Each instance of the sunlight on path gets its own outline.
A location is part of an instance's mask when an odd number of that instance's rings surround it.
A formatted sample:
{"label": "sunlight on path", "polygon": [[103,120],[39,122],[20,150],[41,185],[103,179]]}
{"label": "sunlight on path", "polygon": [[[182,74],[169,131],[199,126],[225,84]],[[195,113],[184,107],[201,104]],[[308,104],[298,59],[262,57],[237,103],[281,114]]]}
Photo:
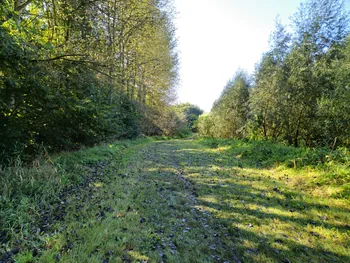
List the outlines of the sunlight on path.
{"label": "sunlight on path", "polygon": [[[93,263],[126,262],[220,262],[224,263],[253,262],[350,262],[349,231],[349,210],[343,201],[330,198],[321,198],[303,190],[301,181],[290,170],[279,170],[273,167],[257,168],[256,162],[246,160],[240,149],[232,146],[221,147],[209,144],[204,141],[188,139],[184,140],[150,141],[126,148],[121,167],[111,161],[100,169],[107,177],[103,181],[93,183],[84,204],[70,207],[67,211],[65,232],[60,235],[54,235],[46,240],[46,250],[40,258],[40,262],[89,262]],[[76,220],[78,214],[80,219]]]}

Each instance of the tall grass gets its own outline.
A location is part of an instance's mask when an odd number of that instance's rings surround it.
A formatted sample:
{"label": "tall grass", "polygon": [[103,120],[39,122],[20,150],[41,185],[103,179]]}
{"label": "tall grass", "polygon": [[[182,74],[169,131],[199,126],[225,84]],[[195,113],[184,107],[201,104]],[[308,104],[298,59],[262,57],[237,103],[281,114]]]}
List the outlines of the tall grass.
{"label": "tall grass", "polygon": [[341,194],[339,192],[339,197],[350,200],[350,152],[348,148],[344,147],[340,147],[333,150],[327,147],[317,148],[300,147],[298,148],[275,143],[268,141],[232,140],[223,139],[203,138],[200,142],[213,148],[226,147],[233,158],[242,158],[242,165],[248,167],[260,168],[279,167],[280,169],[289,168],[295,169],[301,171],[305,169],[317,171],[320,175],[314,183],[318,185],[336,185],[342,188]]}
{"label": "tall grass", "polygon": [[12,248],[15,244],[16,239],[22,239],[31,234],[36,221],[40,219],[41,210],[45,207],[49,207],[54,203],[60,201],[59,193],[69,186],[75,185],[82,181],[85,176],[91,172],[91,167],[99,163],[113,160],[113,162],[120,162],[124,149],[134,144],[138,144],[148,140],[146,139],[129,141],[123,141],[80,150],[76,152],[70,152],[62,153],[52,156],[43,156],[35,160],[30,163],[24,162],[18,157],[7,165],[0,166],[0,239],[6,246],[0,249],[0,253]]}

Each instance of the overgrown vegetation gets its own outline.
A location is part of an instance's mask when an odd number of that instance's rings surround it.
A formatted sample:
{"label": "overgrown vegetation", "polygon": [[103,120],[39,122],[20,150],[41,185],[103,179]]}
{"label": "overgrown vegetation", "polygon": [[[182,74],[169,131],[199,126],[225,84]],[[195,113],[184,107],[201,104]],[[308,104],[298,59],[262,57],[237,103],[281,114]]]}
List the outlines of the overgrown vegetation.
{"label": "overgrown vegetation", "polygon": [[[266,141],[242,140],[210,139],[202,139],[201,142],[208,147],[215,149],[227,149],[227,154],[237,161],[237,166],[241,168],[248,167],[271,169],[292,171],[296,173],[301,173],[305,183],[311,188],[318,186],[333,187],[334,197],[341,197],[350,201],[349,189],[350,185],[350,153],[348,148],[344,147],[340,147],[335,150],[331,150],[327,147],[319,148],[313,148],[301,147],[297,148],[293,147]],[[308,177],[309,171],[314,177]],[[302,174],[306,174],[304,177]]]}
{"label": "overgrown vegetation", "polygon": [[199,130],[202,135],[223,138],[244,138],[267,139],[286,142],[290,145],[322,146],[349,145],[350,136],[350,89],[350,72],[349,67],[350,57],[349,14],[345,11],[344,1],[338,0],[308,0],[303,3],[293,17],[291,22],[293,29],[290,33],[277,19],[275,31],[271,35],[270,50],[263,55],[261,61],[257,64],[255,72],[251,77],[241,69],[236,73],[233,79],[229,81],[221,96],[213,106],[211,114],[200,119]]}
{"label": "overgrown vegetation", "polygon": [[[23,160],[30,159],[38,153],[76,149],[84,145],[90,146],[102,141],[126,138],[133,138],[140,134],[153,135],[168,133],[166,125],[172,120],[168,108],[175,98],[178,62],[173,21],[174,10],[169,0],[145,1],[121,0],[100,1],[59,0],[36,1],[6,0],[1,3],[0,14],[0,162],[4,163],[20,155]],[[170,133],[176,133],[176,126]]]}
{"label": "overgrown vegetation", "polygon": [[[124,141],[81,150],[74,153],[62,153],[35,161],[32,165],[23,165],[19,161],[10,167],[4,167],[0,172],[0,183],[1,187],[0,198],[0,240],[3,245],[0,250],[0,261],[11,262],[14,255],[20,251],[24,252],[21,262],[31,262],[36,255],[41,253],[49,237],[65,230],[65,220],[72,208],[97,209],[99,208],[91,204],[86,204],[87,200],[104,194],[98,192],[99,185],[111,181],[123,166],[123,158],[127,158],[128,151],[140,145],[148,144],[149,139],[136,139],[128,141]],[[83,220],[82,213],[74,212],[75,220]]]}
{"label": "overgrown vegetation", "polygon": [[227,227],[230,234],[231,246],[236,248],[242,262],[348,262],[350,258],[349,249],[349,206],[350,158],[349,151],[345,148],[332,152],[327,148],[318,149],[312,148],[297,148],[261,141],[209,139],[204,139],[199,142],[204,146],[200,147],[195,143],[187,146],[188,152],[198,161],[193,161],[184,171],[188,178],[197,188],[198,199],[202,201],[200,207],[203,211],[207,211],[219,219],[220,223]]}

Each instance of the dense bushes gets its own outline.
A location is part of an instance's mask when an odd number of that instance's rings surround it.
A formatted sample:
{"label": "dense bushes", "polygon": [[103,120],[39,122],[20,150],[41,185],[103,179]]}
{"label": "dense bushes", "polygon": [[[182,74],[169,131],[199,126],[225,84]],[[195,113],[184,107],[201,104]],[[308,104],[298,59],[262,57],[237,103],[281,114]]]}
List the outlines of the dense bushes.
{"label": "dense bushes", "polygon": [[[1,82],[0,96],[2,102],[1,107],[0,130],[1,162],[13,156],[21,155],[25,158],[37,154],[39,150],[56,151],[75,149],[83,145],[90,145],[109,138],[128,138],[135,137],[138,133],[138,120],[139,116],[132,102],[125,95],[115,92],[113,105],[108,100],[108,86],[97,78],[94,71],[84,66],[65,61],[52,63],[45,65],[29,62],[26,57],[19,57],[16,62],[11,54],[6,59],[12,63],[17,63],[16,67],[3,63]],[[1,50],[3,55],[7,50]]]}
{"label": "dense bushes", "polygon": [[[212,116],[206,119],[206,124],[200,125],[202,128],[206,127],[210,122],[214,125],[203,132],[216,137],[226,138],[230,138],[234,137],[238,138],[242,138],[246,135],[245,126],[248,119],[249,110],[248,106],[249,94],[249,78],[245,72],[238,71],[235,77],[227,84],[222,93],[220,98],[216,101],[212,109]],[[211,117],[211,121],[207,119]]]}

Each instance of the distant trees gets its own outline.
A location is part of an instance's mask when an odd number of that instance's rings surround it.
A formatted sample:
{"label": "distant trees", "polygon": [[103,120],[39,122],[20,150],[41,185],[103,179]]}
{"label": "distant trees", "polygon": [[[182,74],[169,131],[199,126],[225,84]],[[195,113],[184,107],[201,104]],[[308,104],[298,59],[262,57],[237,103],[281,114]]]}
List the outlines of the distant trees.
{"label": "distant trees", "polygon": [[215,127],[215,124],[213,115],[210,113],[208,114],[204,114],[200,116],[199,117],[197,123],[197,129],[198,133],[202,136],[211,137],[218,137],[214,132],[213,128]]}
{"label": "distant trees", "polygon": [[[175,29],[173,23],[173,8],[169,0],[108,0],[104,1],[66,0],[25,1],[13,0],[4,0],[0,6],[0,162],[23,153],[31,155],[36,153],[42,148],[53,151],[70,149],[85,145],[90,145],[102,140],[133,137],[140,133],[144,132],[142,122],[148,121],[153,125],[157,125],[153,120],[158,119],[174,99],[178,75],[178,61],[176,49]],[[148,131],[158,129],[154,127]]]}
{"label": "distant trees", "polygon": [[197,121],[200,115],[203,114],[203,110],[201,110],[198,106],[188,103],[182,103],[174,106],[174,109],[180,118],[184,120],[187,126],[191,131],[195,132],[197,131],[196,124]]}
{"label": "distant trees", "polygon": [[[349,62],[349,17],[341,0],[309,0],[302,4],[293,17],[292,22],[294,29],[293,33],[288,33],[284,26],[277,20],[276,28],[271,37],[270,50],[264,54],[252,77],[253,81],[248,95],[240,96],[245,99],[237,100],[237,95],[227,95],[227,86],[219,99],[215,104],[209,118],[214,120],[210,129],[212,136],[225,137],[239,137],[243,136],[285,141],[296,146],[303,144],[311,146],[318,145],[329,145],[336,140],[340,143],[348,144],[350,139],[349,104],[350,93],[349,86],[349,77],[350,73]],[[208,136],[208,127],[201,132]]]}

